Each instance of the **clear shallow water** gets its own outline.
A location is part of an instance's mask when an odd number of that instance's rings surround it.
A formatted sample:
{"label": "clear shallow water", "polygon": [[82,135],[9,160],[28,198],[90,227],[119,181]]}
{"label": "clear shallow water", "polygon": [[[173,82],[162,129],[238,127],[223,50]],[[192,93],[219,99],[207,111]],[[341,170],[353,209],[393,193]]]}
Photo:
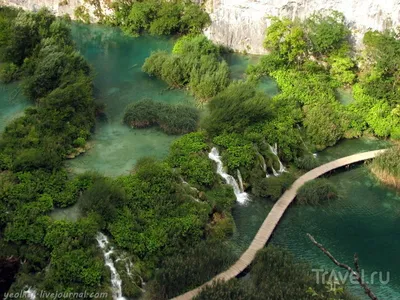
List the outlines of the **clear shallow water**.
{"label": "clear shallow water", "polygon": [[[228,64],[230,68],[231,74],[231,80],[246,80],[246,71],[249,65],[254,65],[258,63],[261,57],[256,55],[246,55],[235,53],[227,53],[224,57]],[[273,96],[278,94],[279,92],[278,86],[275,80],[266,76],[262,78],[258,84],[258,89],[263,92],[272,97]]]}
{"label": "clear shallow water", "polygon": [[0,132],[2,132],[7,125],[14,119],[19,116],[21,116],[24,110],[29,104],[26,98],[22,95],[22,91],[20,87],[19,88],[19,83],[15,82],[10,84],[4,84],[0,83]]}
{"label": "clear shallow water", "polygon": [[348,89],[338,88],[336,92],[339,100],[343,105],[347,105],[353,102],[354,100],[352,93],[352,89]]}
{"label": "clear shallow water", "polygon": [[238,256],[246,250],[250,244],[262,223],[273,206],[273,203],[262,198],[257,198],[254,196],[250,195],[250,199],[244,204],[235,203],[236,204],[232,212],[232,215],[235,221],[236,229],[233,235],[230,240],[236,255]]}
{"label": "clear shallow water", "polygon": [[129,173],[136,161],[145,156],[165,157],[171,143],[178,136],[169,136],[154,129],[147,129],[143,130],[131,129],[122,124],[123,114],[126,106],[130,103],[147,98],[172,104],[182,103],[191,105],[195,102],[192,97],[183,91],[179,90],[168,90],[168,86],[163,82],[155,78],[150,77],[140,70],[145,60],[154,50],[171,50],[173,43],[173,39],[146,36],[134,38],[123,35],[119,29],[92,25],[88,26],[75,24],[73,28],[73,36],[78,48],[81,53],[92,66],[95,74],[94,81],[96,102],[104,104],[107,120],[98,122],[95,133],[91,137],[92,148],[87,153],[67,162],[67,166],[74,172],[95,171],[108,176],[115,176]]}
{"label": "clear shallow water", "polygon": [[247,67],[252,64],[256,64],[258,63],[261,56],[253,55],[244,55],[236,53],[229,53],[225,55],[224,54],[224,58],[227,62],[230,68],[231,74],[231,79],[236,80],[241,80],[245,79]]}

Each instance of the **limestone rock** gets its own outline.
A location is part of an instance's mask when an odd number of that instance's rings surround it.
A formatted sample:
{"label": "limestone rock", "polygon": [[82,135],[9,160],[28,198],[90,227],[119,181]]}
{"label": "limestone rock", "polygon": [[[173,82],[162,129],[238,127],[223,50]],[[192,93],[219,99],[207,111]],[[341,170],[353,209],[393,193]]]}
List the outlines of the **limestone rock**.
{"label": "limestone rock", "polygon": [[74,13],[75,9],[82,6],[86,9],[90,17],[90,22],[97,22],[99,19],[99,13],[104,15],[108,15],[112,13],[112,11],[109,6],[110,6],[111,0],[100,0],[96,1],[84,0],[0,0],[0,5],[5,5],[14,7],[18,7],[27,10],[32,11],[36,11],[43,7],[47,8],[57,16],[61,16],[67,14],[73,19],[76,17]]}
{"label": "limestone rock", "polygon": [[389,28],[394,28],[400,25],[400,0],[285,0],[209,0],[205,1],[200,1],[206,8],[209,13],[212,20],[212,24],[206,31],[206,35],[213,41],[224,45],[238,51],[244,51],[255,54],[261,54],[266,52],[262,45],[266,29],[269,24],[268,16],[284,16],[293,19],[297,17],[303,19],[307,17],[316,11],[323,11],[336,10],[343,13],[349,26],[352,30],[354,41],[356,46],[360,46],[363,35],[369,28],[375,30],[383,30]]}

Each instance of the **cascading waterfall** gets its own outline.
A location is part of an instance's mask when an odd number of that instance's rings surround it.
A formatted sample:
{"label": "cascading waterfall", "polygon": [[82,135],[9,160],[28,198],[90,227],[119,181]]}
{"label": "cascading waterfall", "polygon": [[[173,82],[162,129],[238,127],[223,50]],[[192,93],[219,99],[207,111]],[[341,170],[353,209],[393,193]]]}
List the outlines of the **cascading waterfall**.
{"label": "cascading waterfall", "polygon": [[[272,168],[275,176],[277,176],[280,174],[284,172],[287,172],[278,155],[278,147],[276,142],[273,147],[270,144],[269,147],[270,149],[273,154],[277,157],[280,167],[278,171],[279,172],[277,172]],[[277,175],[274,173],[279,174]]]}
{"label": "cascading waterfall", "polygon": [[100,248],[102,249],[104,256],[105,261],[105,265],[108,266],[111,272],[111,279],[113,298],[115,300],[125,300],[125,299],[122,295],[122,282],[113,262],[111,258],[111,254],[113,253],[113,249],[112,246],[108,252],[107,249],[109,243],[108,239],[103,233],[99,232],[97,233],[96,239]]}
{"label": "cascading waterfall", "polygon": [[208,156],[209,158],[217,163],[217,174],[224,178],[224,179],[228,185],[232,186],[236,199],[239,203],[245,203],[248,199],[248,194],[244,192],[241,192],[239,186],[234,177],[224,172],[223,165],[221,158],[218,151],[214,146]]}
{"label": "cascading waterfall", "polygon": [[244,187],[242,177],[239,169],[237,169],[237,175],[239,183],[240,190],[243,194],[244,190]]}
{"label": "cascading waterfall", "polygon": [[190,189],[198,193],[199,193],[199,190],[195,187],[193,187],[181,177],[182,182],[184,185],[188,185]]}
{"label": "cascading waterfall", "polygon": [[257,151],[257,153],[256,153],[260,159],[260,165],[262,169],[266,174],[266,178],[269,178],[270,176],[269,172],[268,174],[266,162],[264,156]]}
{"label": "cascading waterfall", "polygon": [[311,152],[306,144],[303,139],[301,135],[301,128],[299,124],[296,124],[300,135],[300,139],[302,142],[307,151],[311,153]]}
{"label": "cascading waterfall", "polygon": [[276,171],[273,167],[274,166],[271,166],[272,172],[273,170],[273,174],[274,176],[278,176],[281,174],[277,172]]}
{"label": "cascading waterfall", "polygon": [[[187,182],[181,177],[182,184],[189,186],[189,187],[192,191],[194,191],[198,194],[201,192],[196,188],[191,186],[190,186],[191,185]],[[197,198],[196,198],[191,195],[189,195],[191,199],[192,199],[197,202],[202,202]]]}
{"label": "cascading waterfall", "polygon": [[260,159],[261,161],[260,160],[260,165],[263,171],[266,172],[267,172],[267,168],[265,159],[262,154],[260,154],[257,150],[257,153],[256,153]]}

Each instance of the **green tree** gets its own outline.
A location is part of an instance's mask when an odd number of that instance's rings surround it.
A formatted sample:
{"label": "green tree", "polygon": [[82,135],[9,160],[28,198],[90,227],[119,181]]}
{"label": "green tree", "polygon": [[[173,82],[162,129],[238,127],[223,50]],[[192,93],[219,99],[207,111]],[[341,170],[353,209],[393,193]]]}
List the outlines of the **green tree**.
{"label": "green tree", "polygon": [[307,32],[307,36],[311,45],[311,48],[313,52],[325,55],[336,49],[341,48],[343,44],[347,44],[350,35],[350,31],[345,23],[345,19],[343,14],[337,11],[332,11],[328,14],[324,15],[320,13],[315,13],[305,21],[305,27]]}
{"label": "green tree", "polygon": [[266,37],[264,41],[264,47],[271,51],[276,53],[290,63],[301,60],[305,53],[306,49],[305,34],[303,29],[300,24],[296,21],[294,22],[287,18],[280,19],[277,17],[271,17],[270,19],[271,23],[266,32]]}

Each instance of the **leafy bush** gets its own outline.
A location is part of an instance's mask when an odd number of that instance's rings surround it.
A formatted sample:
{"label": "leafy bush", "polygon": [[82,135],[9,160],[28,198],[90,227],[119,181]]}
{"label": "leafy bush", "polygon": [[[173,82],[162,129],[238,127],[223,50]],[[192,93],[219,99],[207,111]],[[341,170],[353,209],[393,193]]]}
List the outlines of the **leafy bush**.
{"label": "leafy bush", "polygon": [[222,213],[214,212],[212,216],[212,220],[211,221],[208,225],[208,239],[211,240],[219,240],[219,241],[223,240],[232,235],[235,230],[235,223],[233,218],[231,214],[227,213]]}
{"label": "leafy bush", "polygon": [[100,178],[95,180],[92,186],[88,190],[84,192],[81,198],[80,205],[81,211],[86,214],[97,213],[105,222],[109,222],[115,219],[117,215],[117,209],[122,207],[125,201],[125,194],[123,189],[114,183],[110,181],[105,179]]}
{"label": "leafy bush", "polygon": [[284,173],[281,175],[276,177],[271,175],[269,178],[261,178],[254,182],[252,190],[253,194],[259,197],[266,197],[273,201],[277,201],[284,192],[285,190],[289,188],[294,181],[294,177],[288,173]]}
{"label": "leafy bush", "polygon": [[176,42],[172,54],[169,54],[164,51],[155,52],[145,60],[142,70],[150,75],[159,77],[172,87],[179,88],[188,87],[198,100],[205,101],[214,96],[224,89],[229,83],[229,68],[227,64],[221,57],[219,47],[215,46],[204,35],[192,35],[183,37]]}
{"label": "leafy bush", "polygon": [[286,18],[279,19],[278,17],[271,17],[271,22],[270,26],[266,29],[266,37],[264,41],[264,47],[269,50],[274,52],[286,61],[291,63],[299,59],[304,55],[306,48],[306,44],[304,36],[305,34],[304,30],[301,25],[297,22]]}
{"label": "leafy bush", "polygon": [[391,148],[384,153],[376,157],[373,161],[370,166],[373,173],[381,180],[385,183],[394,187],[400,188],[400,146],[395,146]]}
{"label": "leafy bush", "polygon": [[134,36],[138,36],[145,32],[155,35],[163,35],[195,33],[200,33],[204,27],[210,24],[210,19],[208,15],[199,5],[182,0],[173,1],[169,1],[147,0],[149,1],[132,2],[127,4],[122,1],[115,6],[115,17],[114,24],[122,27],[125,32]]}
{"label": "leafy bush", "polygon": [[204,132],[194,132],[186,135],[174,141],[170,148],[170,153],[168,159],[169,164],[174,168],[179,168],[180,173],[186,181],[193,185],[208,188],[213,186],[216,180],[216,175],[212,161],[208,157],[209,146],[206,143],[206,137]]}
{"label": "leafy bush", "polygon": [[305,156],[297,158],[294,161],[295,165],[300,169],[306,170],[308,171],[313,169],[319,166],[320,164],[316,158],[312,155],[305,155]]}
{"label": "leafy bush", "polygon": [[156,273],[154,281],[151,288],[151,299],[169,299],[195,287],[205,282],[221,271],[233,262],[234,258],[233,254],[227,246],[220,242],[215,241],[213,242],[202,242],[193,247],[186,248],[184,251],[164,260],[161,269]]}
{"label": "leafy bush", "polygon": [[236,278],[232,279],[227,282],[216,282],[204,288],[194,299],[199,300],[223,299],[230,300],[238,299],[259,300],[276,300],[299,299],[309,300],[314,299],[338,299],[348,300],[355,299],[341,286],[333,289],[318,283],[315,280],[315,275],[311,271],[311,266],[303,262],[297,260],[287,251],[274,246],[269,246],[257,253],[256,258],[252,266],[248,280],[240,280]]}
{"label": "leafy bush", "polygon": [[338,198],[338,192],[336,187],[329,180],[317,178],[304,184],[303,186],[299,188],[296,198],[297,203],[302,204],[306,204],[315,205],[329,200],[333,200]]}
{"label": "leafy bush", "polygon": [[206,192],[206,196],[207,200],[211,205],[213,209],[213,211],[219,212],[221,213],[225,211],[230,211],[235,204],[236,203],[236,199],[233,191],[231,187],[226,185],[220,185],[220,186],[213,188],[213,189]]}
{"label": "leafy bush", "polygon": [[190,132],[196,129],[199,117],[199,114],[197,109],[193,107],[178,105],[174,106],[162,103],[155,102],[151,100],[144,100],[130,104],[126,107],[123,120],[125,124],[135,128],[143,128],[157,125],[165,132],[169,134],[181,134]]}
{"label": "leafy bush", "polygon": [[172,170],[166,163],[157,162],[152,159],[142,159],[137,164],[132,174],[118,179],[118,186],[123,187],[127,196],[123,207],[118,209],[117,217],[107,225],[118,246],[125,249],[141,259],[145,259],[155,263],[161,258],[172,254],[180,249],[199,241],[203,234],[204,227],[208,219],[208,214],[211,207],[206,203],[194,201],[181,186],[181,181],[177,173]]}
{"label": "leafy bush", "polygon": [[323,105],[317,105],[310,107],[306,107],[304,124],[306,129],[307,138],[314,144],[317,150],[322,150],[329,146],[333,146],[336,142],[342,138],[344,133],[344,129],[341,123],[340,118],[340,114],[337,108],[337,106],[329,104]]}
{"label": "leafy bush", "polygon": [[225,132],[228,133],[241,133],[248,127],[254,124],[268,120],[272,115],[269,98],[265,95],[261,93],[258,93],[253,85],[249,83],[239,82],[235,83],[232,83],[227,89],[220,93],[210,101],[209,106],[210,114],[204,122],[204,126],[211,136],[216,136]]}
{"label": "leafy bush", "polygon": [[9,83],[17,79],[18,77],[18,67],[13,63],[6,63],[1,67],[0,74],[0,81],[4,83]]}
{"label": "leafy bush", "polygon": [[322,54],[327,54],[332,51],[341,47],[345,43],[347,43],[350,35],[350,31],[345,23],[345,19],[343,14],[337,11],[332,11],[327,15],[323,15],[320,13],[315,13],[306,20],[305,25],[307,33],[307,36],[311,44],[311,48],[314,52]]}

